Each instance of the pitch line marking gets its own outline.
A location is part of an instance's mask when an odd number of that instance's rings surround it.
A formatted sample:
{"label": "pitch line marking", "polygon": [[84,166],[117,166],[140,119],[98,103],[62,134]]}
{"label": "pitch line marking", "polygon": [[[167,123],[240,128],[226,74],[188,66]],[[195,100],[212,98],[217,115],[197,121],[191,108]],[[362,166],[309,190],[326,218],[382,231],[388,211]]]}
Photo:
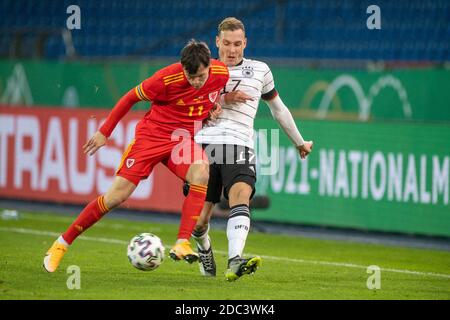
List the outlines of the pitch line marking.
{"label": "pitch line marking", "polygon": [[[295,263],[299,263],[320,265],[342,267],[363,269],[367,269],[367,266],[349,263],[322,261],[289,258],[272,256],[260,255],[261,258],[272,260],[283,261]],[[56,237],[60,236],[60,233],[48,231],[44,231],[22,228],[16,228],[0,227],[0,231],[35,235]],[[429,276],[450,279],[450,274],[444,274],[429,272],[424,272],[402,269],[384,268],[380,268],[381,271],[423,276]],[[84,240],[115,244],[127,245],[128,241],[116,239],[97,237],[81,236],[77,239]],[[214,251],[220,254],[227,254],[227,252],[219,250]],[[166,246],[166,248],[170,248],[170,246]],[[249,255],[255,255],[250,253],[249,253]]]}

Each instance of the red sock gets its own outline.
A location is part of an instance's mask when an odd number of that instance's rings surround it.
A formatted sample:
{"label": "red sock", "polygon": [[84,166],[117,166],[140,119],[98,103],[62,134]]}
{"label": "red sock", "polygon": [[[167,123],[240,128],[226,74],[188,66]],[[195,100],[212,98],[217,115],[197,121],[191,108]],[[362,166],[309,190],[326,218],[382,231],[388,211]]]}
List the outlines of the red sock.
{"label": "red sock", "polygon": [[80,214],[77,218],[62,236],[65,241],[70,244],[83,232],[103,217],[109,210],[104,203],[104,198],[105,197],[101,196],[89,203]]}
{"label": "red sock", "polygon": [[183,204],[182,211],[181,219],[178,236],[178,239],[189,239],[203,208],[206,196],[207,186],[204,186],[191,184],[190,186],[189,193],[185,200]]}

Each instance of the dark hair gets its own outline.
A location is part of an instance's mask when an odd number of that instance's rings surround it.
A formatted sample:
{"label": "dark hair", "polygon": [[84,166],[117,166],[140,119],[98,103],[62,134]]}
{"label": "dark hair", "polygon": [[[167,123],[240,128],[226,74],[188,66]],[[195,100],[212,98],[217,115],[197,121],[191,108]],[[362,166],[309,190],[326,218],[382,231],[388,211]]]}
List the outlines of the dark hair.
{"label": "dark hair", "polygon": [[181,63],[185,70],[186,69],[189,74],[196,74],[201,64],[205,67],[209,66],[211,57],[211,53],[206,43],[192,39],[186,45],[181,52]]}

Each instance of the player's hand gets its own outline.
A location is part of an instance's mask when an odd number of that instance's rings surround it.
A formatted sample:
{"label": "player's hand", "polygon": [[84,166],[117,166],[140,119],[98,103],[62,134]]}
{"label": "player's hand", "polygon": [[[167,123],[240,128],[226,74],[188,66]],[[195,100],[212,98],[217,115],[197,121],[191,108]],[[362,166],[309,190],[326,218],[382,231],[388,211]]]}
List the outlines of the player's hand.
{"label": "player's hand", "polygon": [[237,90],[225,94],[224,99],[225,104],[229,104],[246,102],[248,100],[254,100],[252,97],[243,92],[239,90]]}
{"label": "player's hand", "polygon": [[214,107],[209,111],[209,115],[208,120],[210,120],[215,121],[219,116],[222,113],[222,109],[220,105],[221,104],[215,103]]}
{"label": "player's hand", "polygon": [[313,141],[305,141],[305,143],[301,146],[297,147],[298,151],[300,155],[301,159],[305,159],[311,152],[313,147]]}
{"label": "player's hand", "polygon": [[97,131],[86,144],[82,147],[84,154],[90,153],[89,154],[90,156],[94,154],[98,149],[106,144],[107,139],[101,132]]}

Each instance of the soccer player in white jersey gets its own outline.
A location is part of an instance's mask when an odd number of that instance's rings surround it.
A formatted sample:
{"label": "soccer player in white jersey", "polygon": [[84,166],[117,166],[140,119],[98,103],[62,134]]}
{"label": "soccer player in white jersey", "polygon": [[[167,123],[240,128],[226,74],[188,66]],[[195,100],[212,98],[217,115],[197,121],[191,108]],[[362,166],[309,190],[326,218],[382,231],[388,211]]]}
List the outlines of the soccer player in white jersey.
{"label": "soccer player in white jersey", "polygon": [[236,18],[230,17],[225,19],[219,24],[216,39],[220,60],[226,64],[229,70],[230,78],[221,95],[222,111],[212,125],[205,125],[195,138],[196,142],[202,144],[210,159],[210,173],[206,201],[193,234],[199,252],[201,273],[206,276],[216,276],[216,266],[208,233],[209,227],[209,222],[214,204],[219,202],[223,187],[223,194],[229,201],[230,213],[227,225],[227,235],[229,247],[228,254],[228,268],[225,274],[227,281],[233,281],[245,274],[253,273],[261,263],[261,258],[257,256],[246,259],[242,256],[246,240],[250,227],[250,218],[249,203],[255,191],[256,174],[253,147],[253,125],[260,98],[268,104],[274,118],[284,130],[297,149],[301,158],[305,158],[312,150],[312,142],[304,140],[296,126],[293,117],[278,95],[270,68],[263,62],[243,58],[243,53],[247,43],[244,24]]}

